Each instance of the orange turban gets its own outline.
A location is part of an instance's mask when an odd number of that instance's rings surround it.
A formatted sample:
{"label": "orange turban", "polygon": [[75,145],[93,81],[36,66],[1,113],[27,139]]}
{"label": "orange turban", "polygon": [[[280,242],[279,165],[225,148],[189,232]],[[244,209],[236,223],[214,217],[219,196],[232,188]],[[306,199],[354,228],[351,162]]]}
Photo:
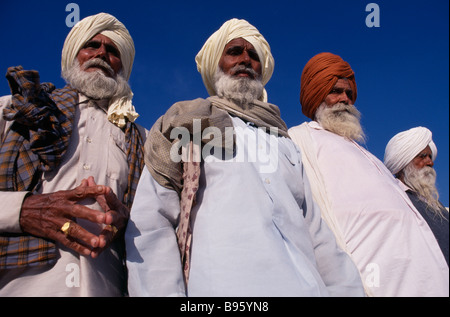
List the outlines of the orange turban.
{"label": "orange turban", "polygon": [[343,60],[340,56],[330,53],[320,53],[310,59],[304,68],[301,78],[300,101],[302,107],[302,111],[304,115],[312,119],[317,109],[329,93],[340,78],[348,78],[353,94],[352,102],[355,102],[357,95],[356,83],[354,73],[349,64]]}

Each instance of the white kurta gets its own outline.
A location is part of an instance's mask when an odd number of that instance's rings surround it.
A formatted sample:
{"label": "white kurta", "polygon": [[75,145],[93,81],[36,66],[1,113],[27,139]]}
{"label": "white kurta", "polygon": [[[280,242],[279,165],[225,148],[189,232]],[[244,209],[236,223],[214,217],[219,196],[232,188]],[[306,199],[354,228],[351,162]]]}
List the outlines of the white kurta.
{"label": "white kurta", "polygon": [[191,215],[191,224],[193,232],[189,284],[185,291],[175,230],[180,211],[177,192],[161,187],[145,168],[140,180],[126,233],[127,265],[129,272],[129,291],[131,296],[350,296],[363,296],[364,292],[358,271],[347,255],[337,247],[332,233],[321,219],[319,210],[311,199],[310,189],[303,170],[298,149],[288,138],[271,136],[237,118],[232,118],[236,135],[236,156],[229,160],[208,156],[202,164],[197,203]]}
{"label": "white kurta", "polygon": [[[40,193],[48,193],[60,190],[72,189],[79,185],[82,179],[93,176],[97,184],[109,185],[121,200],[127,187],[128,166],[125,145],[125,135],[120,129],[107,120],[106,112],[93,104],[82,103],[77,107],[74,128],[67,151],[58,170],[43,175],[43,181]],[[126,286],[126,282],[123,267],[123,260],[118,257],[115,244],[100,254],[98,258],[94,259],[80,255],[58,244],[58,250],[60,257],[54,267],[15,269],[0,271],[0,296],[121,296]],[[0,201],[2,201],[2,209],[0,213],[0,232],[20,232],[19,218],[21,206],[25,192],[0,192]],[[99,225],[81,220],[77,221],[89,230],[98,234],[100,229]],[[0,118],[0,138],[11,123]],[[0,113],[10,101],[10,96],[0,98]],[[82,202],[87,206],[101,210],[97,203],[90,200]],[[145,138],[145,130],[141,128],[143,138]]]}
{"label": "white kurta", "polygon": [[[374,296],[449,296],[449,269],[430,228],[412,204],[395,179],[380,160],[356,143],[324,130],[316,121],[302,124],[307,127],[306,134],[301,133],[301,125],[289,130],[290,136],[300,147],[304,160],[316,161],[314,178],[323,182],[322,192],[326,194],[330,211],[336,219],[338,228],[341,232],[349,253],[359,268],[366,286]],[[312,170],[306,168],[308,176]]]}

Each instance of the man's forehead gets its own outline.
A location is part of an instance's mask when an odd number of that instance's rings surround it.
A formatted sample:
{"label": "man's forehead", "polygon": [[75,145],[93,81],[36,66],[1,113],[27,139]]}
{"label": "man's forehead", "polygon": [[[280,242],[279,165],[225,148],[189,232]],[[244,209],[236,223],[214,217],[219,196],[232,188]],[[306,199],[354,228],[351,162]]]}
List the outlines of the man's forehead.
{"label": "man's forehead", "polygon": [[107,43],[116,46],[116,45],[112,39],[105,35],[100,33],[98,33],[95,35],[90,39],[86,42],[94,41],[98,41]]}
{"label": "man's forehead", "polygon": [[233,39],[226,44],[225,48],[233,46],[245,46],[249,48],[254,49],[254,47],[251,43],[246,40],[242,38],[237,38]]}
{"label": "man's forehead", "polygon": [[350,85],[349,79],[347,78],[339,78],[335,85],[334,84],[334,88],[351,88]]}
{"label": "man's forehead", "polygon": [[428,145],[417,154],[419,155],[425,153],[432,153],[431,147]]}

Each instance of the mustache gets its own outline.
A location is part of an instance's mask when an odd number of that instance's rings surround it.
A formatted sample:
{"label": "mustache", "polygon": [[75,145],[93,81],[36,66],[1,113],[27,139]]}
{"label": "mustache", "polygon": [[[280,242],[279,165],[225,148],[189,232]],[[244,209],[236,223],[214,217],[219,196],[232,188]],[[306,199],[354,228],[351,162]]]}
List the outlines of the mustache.
{"label": "mustache", "polygon": [[436,172],[434,168],[430,166],[424,166],[422,169],[421,173],[425,176],[429,176],[436,177]]}
{"label": "mustache", "polygon": [[246,73],[251,76],[251,78],[255,79],[259,79],[259,74],[253,69],[244,65],[237,65],[232,68],[231,67],[231,72],[235,75],[241,73]]}
{"label": "mustache", "polygon": [[99,58],[95,58],[85,62],[83,65],[83,70],[85,70],[91,67],[98,67],[98,66],[106,70],[111,77],[114,77],[114,71],[112,68],[108,63],[103,60]]}
{"label": "mustache", "polygon": [[340,112],[347,112],[353,115],[359,119],[360,119],[361,114],[354,105],[341,103],[336,103],[331,109],[331,111],[336,114]]}

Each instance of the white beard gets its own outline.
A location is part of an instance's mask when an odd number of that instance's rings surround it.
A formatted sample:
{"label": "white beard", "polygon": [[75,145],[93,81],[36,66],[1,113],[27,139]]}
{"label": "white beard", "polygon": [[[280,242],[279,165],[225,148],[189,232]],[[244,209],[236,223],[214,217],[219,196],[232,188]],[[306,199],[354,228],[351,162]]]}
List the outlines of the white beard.
{"label": "white beard", "polygon": [[96,58],[85,62],[81,68],[77,58],[70,68],[62,72],[62,76],[71,87],[90,98],[98,100],[106,99],[110,99],[114,97],[120,97],[129,95],[131,93],[131,89],[127,81],[121,73],[117,74],[116,78],[109,77],[104,74],[102,70],[97,70],[90,72],[85,71],[89,66],[96,65],[100,65],[108,71],[111,75],[115,74],[113,70],[107,63],[100,59]]}
{"label": "white beard", "polygon": [[428,166],[418,169],[411,162],[404,168],[403,172],[404,180],[405,184],[415,191],[423,201],[427,203],[431,210],[441,215],[442,216],[441,208],[441,204],[439,202],[439,196],[438,191],[435,184],[436,180],[436,172],[432,167]]}
{"label": "white beard", "polygon": [[324,102],[323,102],[316,111],[315,115],[315,119],[324,129],[339,135],[343,137],[363,143],[365,142],[365,136],[360,121],[361,114],[354,105],[347,105],[342,103],[338,103],[330,107]]}
{"label": "white beard", "polygon": [[[226,74],[219,68],[218,68],[214,77],[215,84],[215,88],[216,92],[219,97],[224,98],[233,102],[241,106],[246,105],[252,102],[253,100],[258,99],[262,96],[264,88],[261,81],[258,77],[256,73],[253,69],[246,69],[247,71],[251,71],[255,76],[256,79],[252,79],[247,77],[239,78],[235,78],[231,76]],[[239,68],[246,67],[239,65],[232,69],[234,70]]]}

